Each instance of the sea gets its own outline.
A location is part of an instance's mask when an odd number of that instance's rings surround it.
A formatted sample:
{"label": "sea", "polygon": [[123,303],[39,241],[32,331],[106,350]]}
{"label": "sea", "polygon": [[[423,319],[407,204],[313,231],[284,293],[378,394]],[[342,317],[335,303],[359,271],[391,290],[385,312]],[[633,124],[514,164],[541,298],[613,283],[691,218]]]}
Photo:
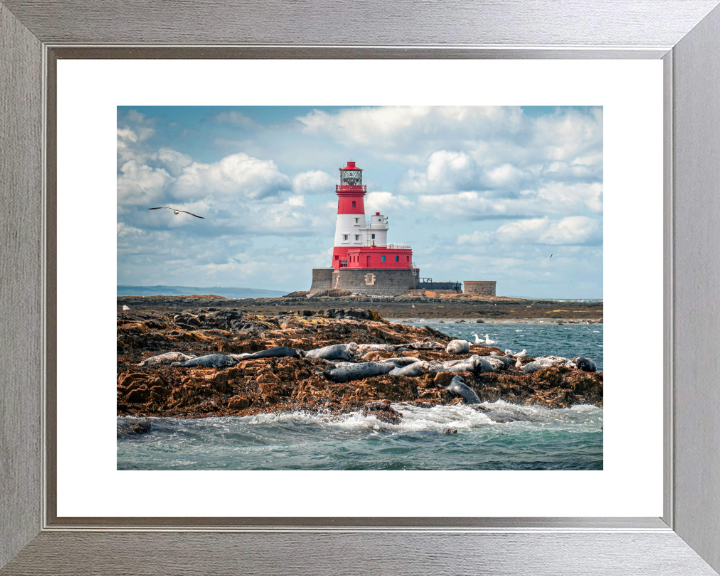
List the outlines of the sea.
{"label": "sea", "polygon": [[[514,405],[499,401],[482,405],[490,411],[485,413],[463,405],[421,408],[401,403],[392,406],[404,415],[400,425],[387,424],[359,413],[343,415],[292,413],[198,419],[154,418],[149,434],[117,437],[117,469],[122,470],[601,470],[603,466],[603,409],[588,405],[559,409]],[[518,352],[526,348],[528,356],[555,355],[571,358],[580,355],[593,359],[601,371],[603,363],[603,324],[558,324],[538,321],[478,323],[417,319],[393,321],[419,326],[429,326],[451,336],[474,341],[473,332],[483,339],[487,333],[500,349]]]}

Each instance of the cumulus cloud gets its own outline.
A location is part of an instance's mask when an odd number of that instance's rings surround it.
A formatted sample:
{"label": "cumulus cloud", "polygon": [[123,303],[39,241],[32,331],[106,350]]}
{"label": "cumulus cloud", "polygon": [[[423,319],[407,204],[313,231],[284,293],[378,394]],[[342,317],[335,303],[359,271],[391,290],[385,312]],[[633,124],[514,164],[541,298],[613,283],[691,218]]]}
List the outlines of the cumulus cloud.
{"label": "cumulus cloud", "polygon": [[516,195],[497,196],[493,194],[472,191],[441,195],[421,195],[418,199],[419,209],[444,219],[475,220],[506,218],[526,218],[546,214],[572,214],[588,210],[597,213],[602,213],[602,185],[598,183],[583,183],[569,184],[553,182],[537,190],[530,189],[522,190]]}
{"label": "cumulus cloud", "polygon": [[179,197],[191,197],[199,195],[240,196],[250,199],[260,199],[278,195],[283,192],[289,190],[291,185],[290,180],[285,174],[281,173],[273,161],[254,158],[244,153],[238,153],[223,158],[217,162],[209,164],[194,162],[184,168],[182,174],[175,182],[173,192]]}
{"label": "cumulus cloud", "polygon": [[130,160],[122,165],[120,174],[117,180],[117,186],[118,204],[122,205],[139,204],[143,205],[150,204],[163,196],[164,189],[172,180],[170,174],[162,168],[152,168],[146,165],[139,164],[134,160]]}
{"label": "cumulus cloud", "polygon": [[298,194],[310,194],[331,193],[335,188],[336,180],[325,172],[318,170],[299,173],[293,178],[292,187],[294,192]]}
{"label": "cumulus cloud", "polygon": [[238,111],[228,110],[209,116],[210,119],[219,124],[229,124],[248,127],[255,126],[255,122],[250,118]]}
{"label": "cumulus cloud", "polygon": [[400,195],[395,195],[390,192],[384,191],[375,191],[367,194],[365,201],[366,213],[371,213],[376,212],[387,213],[411,207],[415,204],[407,197]]}
{"label": "cumulus cloud", "polygon": [[602,243],[602,224],[598,219],[581,216],[573,216],[556,220],[552,220],[546,217],[533,219],[521,220],[503,224],[494,231],[476,231],[471,234],[458,235],[457,243],[463,245],[484,245],[492,243],[530,245],[596,245]]}
{"label": "cumulus cloud", "polygon": [[428,143],[437,146],[439,142],[473,139],[494,134],[499,131],[512,132],[520,128],[522,120],[521,108],[511,107],[408,107],[382,107],[348,108],[332,113],[317,110],[298,118],[307,133],[326,135],[340,142],[373,147],[385,151],[396,151],[409,145],[413,150],[401,150],[411,156]]}
{"label": "cumulus cloud", "polygon": [[184,168],[192,164],[192,159],[189,155],[167,148],[160,148],[157,154],[157,158],[174,177],[180,176]]}

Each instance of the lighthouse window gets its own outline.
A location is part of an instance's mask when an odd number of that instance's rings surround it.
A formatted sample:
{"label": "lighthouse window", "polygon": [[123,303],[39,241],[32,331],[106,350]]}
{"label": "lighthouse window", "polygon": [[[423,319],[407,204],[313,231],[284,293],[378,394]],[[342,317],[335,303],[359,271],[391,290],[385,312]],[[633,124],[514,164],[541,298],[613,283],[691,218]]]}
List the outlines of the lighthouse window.
{"label": "lighthouse window", "polygon": [[356,206],[356,202],[354,201],[352,201],[352,207],[355,208]]}
{"label": "lighthouse window", "polygon": [[358,241],[359,241],[360,237],[359,235],[355,235],[355,240]]}
{"label": "lighthouse window", "polygon": [[384,255],[381,256],[381,261],[384,262],[386,261],[386,256]]}
{"label": "lighthouse window", "polygon": [[343,235],[343,240],[346,241],[348,240],[348,235]]}
{"label": "lighthouse window", "polygon": [[395,261],[398,262],[399,262],[399,256],[396,255],[395,257]]}
{"label": "lighthouse window", "polygon": [[359,218],[355,218],[355,223],[357,224],[359,222]]}
{"label": "lighthouse window", "polygon": [[375,234],[373,234],[371,235],[373,240],[375,239]]}

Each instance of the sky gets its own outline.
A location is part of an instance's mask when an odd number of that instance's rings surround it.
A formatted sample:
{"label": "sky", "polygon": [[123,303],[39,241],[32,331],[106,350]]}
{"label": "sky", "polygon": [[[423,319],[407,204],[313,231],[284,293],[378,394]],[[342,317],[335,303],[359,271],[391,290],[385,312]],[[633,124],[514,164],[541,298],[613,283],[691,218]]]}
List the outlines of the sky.
{"label": "sky", "polygon": [[[389,217],[388,243],[411,245],[420,276],[438,281],[497,280],[497,295],[537,298],[603,298],[603,120],[602,107],[118,107],[117,153],[118,241],[118,284],[257,288],[289,291],[310,289],[312,268],[331,266],[340,166],[352,159],[363,171],[363,183],[367,185],[366,214],[378,211]],[[200,214],[204,220],[166,210],[147,211],[154,206],[171,206]]]}

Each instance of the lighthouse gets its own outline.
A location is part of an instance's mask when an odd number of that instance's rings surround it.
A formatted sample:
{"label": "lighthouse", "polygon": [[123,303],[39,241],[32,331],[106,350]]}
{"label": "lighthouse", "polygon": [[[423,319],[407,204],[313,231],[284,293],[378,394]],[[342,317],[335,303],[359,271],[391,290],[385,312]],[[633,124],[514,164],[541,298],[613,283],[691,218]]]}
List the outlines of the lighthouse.
{"label": "lighthouse", "polygon": [[389,226],[387,217],[378,211],[368,217],[365,212],[364,199],[368,189],[362,182],[363,170],[352,161],[348,161],[346,166],[340,168],[340,181],[335,190],[338,200],[338,204],[331,267],[327,269],[314,269],[310,295],[329,289],[347,290],[359,294],[394,295],[402,294],[417,287],[419,270],[414,268],[411,246],[387,243]]}

